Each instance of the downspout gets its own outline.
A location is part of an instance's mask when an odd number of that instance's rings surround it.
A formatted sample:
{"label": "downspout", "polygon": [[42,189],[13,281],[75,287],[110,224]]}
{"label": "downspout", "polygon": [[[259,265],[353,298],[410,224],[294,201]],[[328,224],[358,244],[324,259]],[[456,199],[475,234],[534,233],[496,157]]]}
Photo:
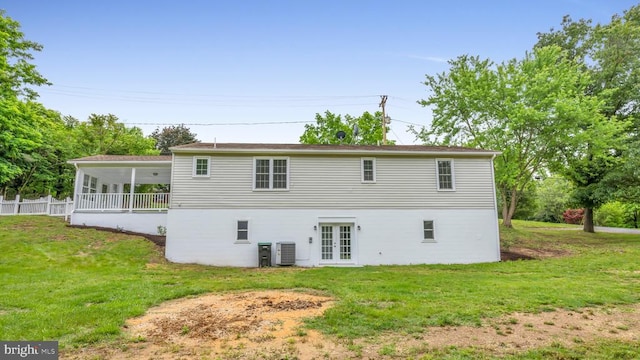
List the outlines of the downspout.
{"label": "downspout", "polygon": [[496,248],[498,262],[501,260],[500,241],[500,234],[497,204],[497,198],[495,181],[494,166],[494,160],[497,154],[493,154],[491,158],[491,178],[493,191],[494,211],[496,218],[495,226],[497,238],[497,250]]}

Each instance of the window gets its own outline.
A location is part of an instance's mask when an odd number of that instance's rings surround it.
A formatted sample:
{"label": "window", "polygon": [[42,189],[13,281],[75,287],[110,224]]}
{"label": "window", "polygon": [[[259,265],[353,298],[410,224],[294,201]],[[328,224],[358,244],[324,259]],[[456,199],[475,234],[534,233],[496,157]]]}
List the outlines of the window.
{"label": "window", "polygon": [[374,183],[376,180],[376,163],[375,158],[362,158],[361,163],[361,177],[362,175],[361,181],[368,183]]}
{"label": "window", "polygon": [[451,191],[455,191],[454,175],[454,171],[453,160],[449,159],[446,160],[438,159],[436,160],[437,168],[437,184],[438,190]]}
{"label": "window", "polygon": [[89,175],[85,174],[83,178],[83,182],[82,193],[97,193],[97,183],[98,179]]}
{"label": "window", "polygon": [[237,241],[248,241],[248,221],[246,220],[241,220],[237,221]]}
{"label": "window", "polygon": [[193,164],[193,176],[196,177],[209,177],[210,175],[210,158],[208,157],[194,157]]}
{"label": "window", "polygon": [[254,175],[254,190],[288,190],[288,158],[255,158]]}
{"label": "window", "polygon": [[434,226],[434,221],[432,220],[424,220],[423,223],[424,238],[424,242],[433,242],[435,241]]}

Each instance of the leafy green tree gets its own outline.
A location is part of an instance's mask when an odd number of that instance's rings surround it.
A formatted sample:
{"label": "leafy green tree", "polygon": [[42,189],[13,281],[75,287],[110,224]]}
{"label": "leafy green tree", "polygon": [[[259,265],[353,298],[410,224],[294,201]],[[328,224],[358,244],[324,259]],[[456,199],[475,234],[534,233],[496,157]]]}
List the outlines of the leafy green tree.
{"label": "leafy green tree", "polygon": [[18,96],[24,96],[29,100],[33,100],[38,96],[36,92],[28,86],[37,86],[50,84],[44,77],[39,74],[34,65],[29,62],[33,59],[33,52],[42,50],[42,45],[25,39],[23,34],[20,30],[20,24],[16,21],[7,16],[4,10],[0,9],[0,98],[12,98]]}
{"label": "leafy green tree", "polygon": [[559,223],[563,222],[563,212],[569,208],[570,200],[570,195],[572,188],[571,183],[563,177],[555,176],[545,178],[537,182],[536,191],[536,211],[532,219],[538,221]]}
{"label": "leafy green tree", "polygon": [[417,138],[425,142],[449,145],[461,145],[502,151],[495,159],[496,184],[501,198],[503,225],[509,228],[520,198],[536,174],[559,160],[557,156],[558,150],[574,143],[572,136],[576,131],[576,124],[586,122],[598,113],[598,99],[585,95],[585,88],[589,80],[578,65],[568,59],[558,46],[537,48],[520,60],[515,59],[495,65],[492,61],[464,55],[450,61],[450,72],[426,77],[425,84],[431,93],[427,99],[419,102],[423,105],[432,107],[433,119],[430,128],[412,129]]}
{"label": "leafy green tree", "polygon": [[584,230],[593,232],[593,209],[610,200],[605,178],[628,159],[623,156],[626,143],[638,135],[640,124],[640,92],[638,88],[640,77],[640,4],[626,10],[622,16],[614,15],[610,23],[591,26],[591,20],[572,21],[568,16],[564,18],[560,30],[551,29],[548,33],[539,33],[537,47],[557,45],[563,48],[567,57],[576,62],[589,74],[591,81],[585,90],[587,94],[596,96],[603,102],[599,112],[605,120],[595,119],[597,126],[593,126],[589,123],[582,124],[582,149],[576,153],[568,149],[564,152],[567,169],[561,172],[575,184],[574,198],[585,208]]}
{"label": "leafy green tree", "polygon": [[9,182],[24,173],[21,164],[27,159],[28,155],[42,145],[43,141],[43,136],[41,131],[44,122],[34,109],[34,103],[20,101],[16,98],[11,99],[7,97],[0,100],[0,183],[5,189]]}
{"label": "leafy green tree", "polygon": [[81,156],[85,156],[102,154],[111,155],[149,155],[156,154],[159,152],[155,148],[155,141],[153,138],[145,137],[141,129],[137,127],[128,127],[123,123],[119,122],[117,117],[111,114],[103,115],[91,114],[85,122],[80,122],[74,119],[67,119],[67,124],[71,124],[76,142],[76,152]]}
{"label": "leafy green tree", "polygon": [[35,147],[28,152],[23,152],[19,157],[14,159],[13,165],[18,167],[21,171],[13,179],[5,184],[5,191],[10,189],[19,194],[26,195],[36,195],[52,194],[57,197],[59,193],[56,188],[56,184],[60,182],[63,169],[73,168],[65,162],[69,158],[63,150],[67,147],[69,135],[65,130],[60,114],[37,103],[28,102],[27,104],[31,107],[33,119],[38,119],[39,121],[30,125],[40,134],[40,140]]}
{"label": "leafy green tree", "polygon": [[191,132],[190,129],[181,124],[182,125],[173,125],[165,127],[161,130],[157,127],[149,137],[153,138],[156,142],[155,148],[159,150],[162,155],[167,155],[171,154],[170,147],[193,143],[200,142],[197,138],[197,134]]}
{"label": "leafy green tree", "polygon": [[18,23],[6,15],[4,11],[0,9],[0,187],[4,195],[14,181],[28,170],[30,161],[37,157],[37,151],[43,144],[51,124],[45,110],[41,105],[34,102],[38,94],[29,86],[36,86],[48,84],[47,80],[38,73],[33,64],[28,62],[33,59],[32,52],[38,51],[42,49],[41,45],[25,39]]}
{"label": "leafy green tree", "polygon": [[[334,114],[326,110],[324,116],[318,113],[315,115],[316,124],[305,124],[305,130],[299,141],[303,144],[346,144],[369,145],[376,145],[382,143],[382,112],[369,113],[365,111],[360,117],[354,117],[348,114],[343,117],[339,114]],[[339,131],[345,132],[345,138],[341,140],[336,136]],[[393,144],[393,141],[388,141],[389,144]]]}

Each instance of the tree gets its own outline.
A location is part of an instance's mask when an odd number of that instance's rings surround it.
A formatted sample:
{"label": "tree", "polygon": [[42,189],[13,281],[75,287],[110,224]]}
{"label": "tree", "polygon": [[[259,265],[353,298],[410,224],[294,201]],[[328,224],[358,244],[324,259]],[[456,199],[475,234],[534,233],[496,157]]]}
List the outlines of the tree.
{"label": "tree", "polygon": [[24,104],[30,107],[30,120],[36,120],[29,123],[30,128],[38,132],[40,141],[34,143],[32,148],[23,150],[19,156],[12,159],[12,164],[20,170],[10,181],[4,183],[3,193],[10,189],[15,193],[22,194],[42,195],[52,193],[57,196],[60,189],[55,186],[63,179],[59,176],[67,169],[73,168],[65,162],[69,158],[63,150],[67,148],[69,134],[65,132],[63,122],[59,113],[55,111],[47,109],[39,103],[28,102]]}
{"label": "tree", "polygon": [[536,191],[536,195],[537,210],[533,217],[534,220],[538,221],[559,223],[563,221],[563,212],[567,210],[570,199],[570,194],[572,187],[570,182],[562,177],[558,176],[556,177],[548,177],[543,179],[537,183]]}
{"label": "tree", "polygon": [[[354,117],[348,114],[343,117],[340,114],[336,115],[326,110],[324,117],[317,112],[315,118],[317,124],[309,124],[305,125],[305,130],[299,141],[303,144],[346,144],[369,145],[376,145],[382,143],[382,112],[369,113],[365,111],[360,117]],[[336,136],[339,131],[345,132],[345,138],[341,140]],[[394,144],[393,140],[387,143]]]}
{"label": "tree", "polygon": [[23,34],[20,30],[20,24],[6,15],[4,10],[0,10],[0,98],[23,96],[29,100],[33,100],[39,95],[28,86],[33,85],[37,86],[50,84],[45,78],[40,75],[33,64],[29,63],[33,58],[32,52],[42,50],[42,45],[25,39]]}
{"label": "tree", "polygon": [[43,143],[43,134],[47,134],[49,123],[47,117],[43,115],[43,106],[32,101],[37,97],[37,93],[28,87],[32,85],[38,86],[49,83],[36,70],[34,65],[28,62],[33,59],[32,51],[41,51],[41,45],[24,39],[24,35],[20,30],[19,23],[6,16],[4,11],[0,9],[0,186],[4,194],[11,181],[24,174],[25,167],[36,151]]}
{"label": "tree", "polygon": [[196,134],[191,132],[190,129],[181,124],[177,126],[173,125],[165,127],[161,130],[157,127],[150,136],[151,138],[155,139],[156,143],[155,148],[159,150],[162,155],[166,155],[171,154],[170,147],[187,144],[199,142]]}
{"label": "tree", "polygon": [[158,152],[155,148],[155,140],[152,138],[145,137],[141,129],[137,127],[126,127],[125,124],[118,122],[118,118],[113,114],[103,115],[91,114],[85,122],[79,122],[74,119],[66,119],[67,123],[73,125],[73,131],[76,144],[76,150],[79,156],[85,156],[102,154],[111,155],[148,155],[157,154]]}
{"label": "tree", "polygon": [[574,198],[585,210],[584,231],[593,232],[593,210],[611,199],[605,195],[611,195],[605,178],[628,159],[624,154],[629,141],[638,136],[640,125],[640,92],[637,85],[640,81],[640,4],[625,11],[622,16],[614,15],[609,24],[591,26],[591,20],[572,21],[568,16],[563,19],[560,30],[551,29],[548,33],[539,33],[537,47],[557,45],[563,48],[567,57],[579,63],[584,70],[589,73],[591,81],[585,89],[587,94],[596,96],[602,100],[600,112],[604,119],[596,119],[596,128],[588,123],[582,125],[583,146],[579,154],[568,149],[563,153],[567,159],[566,167],[562,173],[575,184]]}
{"label": "tree", "polygon": [[521,60],[515,59],[496,65],[491,61],[465,55],[449,62],[450,68],[449,72],[426,77],[425,84],[430,91],[430,96],[419,104],[433,107],[433,119],[430,128],[412,129],[417,138],[427,143],[436,143],[448,145],[461,145],[502,151],[495,159],[496,184],[501,198],[503,225],[509,228],[521,196],[536,174],[558,160],[557,151],[568,144],[574,144],[570,134],[575,133],[576,123],[586,122],[598,109],[598,99],[585,95],[585,89],[588,79],[577,64],[569,60],[558,46],[536,48]]}
{"label": "tree", "polygon": [[0,99],[0,185],[4,187],[12,180],[24,173],[21,165],[25,160],[27,156],[41,146],[43,142],[42,127],[44,127],[44,121],[34,109],[34,103],[20,101],[16,98],[6,98]]}

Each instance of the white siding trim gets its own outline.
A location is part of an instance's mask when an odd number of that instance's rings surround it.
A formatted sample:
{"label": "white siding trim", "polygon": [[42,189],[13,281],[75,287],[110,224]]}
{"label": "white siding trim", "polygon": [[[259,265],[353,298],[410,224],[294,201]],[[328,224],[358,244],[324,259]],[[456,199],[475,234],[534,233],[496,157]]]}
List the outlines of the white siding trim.
{"label": "white siding trim", "polygon": [[[192,177],[204,178],[205,177],[210,177],[211,171],[211,160],[210,156],[194,156],[193,158]],[[196,173],[197,169],[197,161],[200,160],[206,160],[207,162],[207,170],[206,174],[198,174]]]}
{"label": "white siding trim", "polygon": [[[376,162],[376,158],[368,157],[365,157],[361,158],[361,182],[366,184],[371,183],[376,183],[377,178],[376,175],[377,171],[376,166],[377,168]],[[365,180],[365,178],[364,165],[365,161],[372,161],[373,180]]]}
{"label": "white siding trim", "polygon": [[[436,178],[437,190],[440,191],[447,191],[451,192],[456,191],[455,169],[454,160],[453,158],[436,158],[435,161]],[[439,161],[440,162],[444,162],[447,161],[449,162],[451,166],[451,176],[452,188],[450,189],[442,189],[440,185]]]}

